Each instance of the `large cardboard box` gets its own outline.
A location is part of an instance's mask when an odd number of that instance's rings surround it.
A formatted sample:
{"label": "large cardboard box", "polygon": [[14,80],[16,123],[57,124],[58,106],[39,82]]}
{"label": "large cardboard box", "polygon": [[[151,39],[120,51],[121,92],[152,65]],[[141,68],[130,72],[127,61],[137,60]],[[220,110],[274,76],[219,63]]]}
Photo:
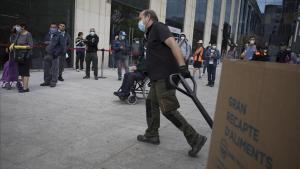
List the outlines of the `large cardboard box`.
{"label": "large cardboard box", "polygon": [[224,61],[221,77],[216,109],[208,162],[207,169],[300,169],[300,66],[283,64],[236,61]]}

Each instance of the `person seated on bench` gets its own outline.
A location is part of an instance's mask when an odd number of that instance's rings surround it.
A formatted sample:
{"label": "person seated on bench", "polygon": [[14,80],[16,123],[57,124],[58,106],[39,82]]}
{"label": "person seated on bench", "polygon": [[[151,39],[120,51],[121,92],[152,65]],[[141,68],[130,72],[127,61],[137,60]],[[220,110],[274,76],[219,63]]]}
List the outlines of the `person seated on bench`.
{"label": "person seated on bench", "polygon": [[123,81],[121,86],[119,90],[114,92],[114,96],[115,95],[119,97],[128,97],[133,86],[135,81],[140,81],[145,79],[145,60],[144,56],[140,56],[138,60],[138,62],[136,66],[132,66],[129,68],[130,72],[126,73],[125,73]]}

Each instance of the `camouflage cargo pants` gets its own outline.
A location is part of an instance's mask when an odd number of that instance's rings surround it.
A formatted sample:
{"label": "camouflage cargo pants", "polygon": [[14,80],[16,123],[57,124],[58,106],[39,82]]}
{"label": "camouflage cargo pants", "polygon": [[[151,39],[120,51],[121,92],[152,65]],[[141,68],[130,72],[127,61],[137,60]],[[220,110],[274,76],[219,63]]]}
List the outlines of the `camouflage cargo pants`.
{"label": "camouflage cargo pants", "polygon": [[178,128],[182,131],[189,145],[193,145],[197,138],[198,134],[194,129],[177,110],[180,106],[176,96],[176,92],[175,89],[171,88],[167,80],[160,80],[151,82],[151,87],[148,96],[146,100],[146,118],[148,127],[144,135],[151,137],[152,136],[158,136],[158,130],[160,126],[160,109],[162,114]]}

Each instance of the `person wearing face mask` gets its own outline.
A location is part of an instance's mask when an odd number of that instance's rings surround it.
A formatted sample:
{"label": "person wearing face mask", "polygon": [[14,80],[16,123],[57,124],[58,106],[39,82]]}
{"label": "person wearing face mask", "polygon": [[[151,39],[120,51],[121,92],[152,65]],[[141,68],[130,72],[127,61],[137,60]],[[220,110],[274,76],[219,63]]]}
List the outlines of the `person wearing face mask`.
{"label": "person wearing face mask", "polygon": [[194,61],[193,68],[194,66],[193,73],[193,77],[195,77],[195,74],[198,69],[199,71],[199,80],[201,77],[201,68],[204,57],[204,51],[203,42],[204,41],[200,40],[197,43],[197,48],[194,54],[193,61]]}
{"label": "person wearing face mask", "polygon": [[19,93],[22,93],[29,92],[29,87],[30,67],[30,61],[31,63],[30,57],[32,53],[33,42],[31,33],[27,30],[27,25],[23,23],[15,27],[17,34],[13,44],[10,47],[10,51],[14,51],[15,60],[16,58],[23,59],[16,62],[18,62],[18,66],[19,76],[21,76],[23,87],[19,89]]}
{"label": "person wearing face mask", "polygon": [[[18,63],[14,61],[13,52],[9,51],[8,47],[7,49],[6,47],[5,51],[8,55],[9,56],[0,58],[2,59],[6,59],[7,57],[7,60],[3,60],[4,66],[3,64],[3,69],[2,76],[0,80],[1,81],[3,82],[2,87],[8,90],[11,90],[12,88],[12,82],[17,81],[17,82],[16,86],[18,90],[21,90],[22,88],[21,79],[18,79]],[[13,44],[15,42],[17,35],[16,26],[18,26],[19,25],[14,25],[10,33],[11,33],[9,39],[9,44]]]}
{"label": "person wearing face mask", "polygon": [[181,33],[179,42],[179,46],[183,55],[183,56],[185,60],[186,65],[190,64],[189,63],[189,61],[191,54],[191,46],[189,44],[185,34],[183,33]]}
{"label": "person wearing face mask", "polygon": [[59,75],[58,80],[60,81],[64,81],[63,77],[62,76],[63,70],[64,72],[64,67],[66,59],[67,52],[70,46],[70,36],[66,31],[66,26],[64,22],[62,22],[58,24],[58,31],[60,34],[62,38],[63,48],[64,46],[63,51],[62,55],[59,58]]}
{"label": "person wearing face mask", "polygon": [[85,40],[86,48],[86,60],[85,58],[86,64],[86,76],[82,78],[85,79],[89,79],[90,77],[90,68],[92,62],[94,74],[94,79],[97,80],[98,80],[98,55],[97,57],[98,46],[99,38],[95,32],[95,29],[91,27],[89,35],[87,35]]}
{"label": "person wearing face mask", "polygon": [[216,43],[212,43],[212,47],[206,52],[205,57],[207,67],[208,77],[208,82],[207,86],[213,87],[215,82],[216,70],[217,65],[218,61],[219,58],[220,60],[220,53],[218,49],[216,47]]}
{"label": "person wearing face mask", "polygon": [[120,50],[120,43],[118,34],[116,34],[114,38],[114,40],[112,40],[111,45],[110,49],[111,48],[112,64],[113,69],[117,67],[118,56],[117,54]]}
{"label": "person wearing face mask", "polygon": [[126,69],[125,70],[125,73],[128,73],[129,71],[128,63],[129,51],[129,45],[127,40],[126,39],[126,33],[124,31],[120,31],[119,34],[119,39],[120,45],[119,50],[116,54],[117,56],[118,74],[118,80],[122,80],[122,68]]}
{"label": "person wearing face mask", "polygon": [[180,49],[168,27],[168,26],[158,21],[158,18],[156,14],[153,10],[144,10],[139,15],[140,22],[139,20],[138,26],[141,31],[145,32],[146,44],[146,67],[151,83],[150,90],[146,100],[146,118],[148,126],[144,134],[137,136],[137,141],[149,143],[156,145],[160,144],[159,136],[160,118],[160,112],[180,130],[182,131],[188,143],[192,148],[188,153],[190,157],[195,157],[205,143],[207,138],[197,133],[195,130],[177,110],[180,106],[176,96],[176,90],[170,85],[169,76],[175,73],[180,73],[185,78],[191,78],[191,76]]}
{"label": "person wearing face mask", "polygon": [[255,38],[253,37],[251,37],[249,41],[249,44],[246,48],[244,52],[244,60],[248,60],[249,61],[253,59],[253,56],[256,51],[257,51],[255,43]]}
{"label": "person wearing face mask", "polygon": [[237,55],[236,46],[235,44],[230,44],[230,48],[227,53],[225,57],[225,59],[237,59]]}
{"label": "person wearing face mask", "polygon": [[58,31],[58,28],[56,23],[51,23],[50,26],[49,31],[46,35],[44,39],[44,43],[46,46],[45,50],[44,63],[44,82],[39,86],[45,86],[56,87],[57,81],[58,81],[59,71],[59,58],[63,53],[64,50],[63,39],[61,35]]}
{"label": "person wearing face mask", "polygon": [[[203,71],[200,76],[203,77],[205,74],[207,67],[207,66],[206,62],[205,57],[204,57],[203,62]],[[211,42],[209,42],[209,45],[205,48],[204,52],[204,56],[206,55],[206,52],[210,50],[212,45],[211,46]]]}
{"label": "person wearing face mask", "polygon": [[[78,36],[75,41],[76,51],[76,71],[79,72],[79,67],[81,71],[82,69],[83,71],[83,64],[85,56],[85,44],[83,38],[83,32],[79,32],[78,35]],[[79,63],[80,61],[80,65]]]}

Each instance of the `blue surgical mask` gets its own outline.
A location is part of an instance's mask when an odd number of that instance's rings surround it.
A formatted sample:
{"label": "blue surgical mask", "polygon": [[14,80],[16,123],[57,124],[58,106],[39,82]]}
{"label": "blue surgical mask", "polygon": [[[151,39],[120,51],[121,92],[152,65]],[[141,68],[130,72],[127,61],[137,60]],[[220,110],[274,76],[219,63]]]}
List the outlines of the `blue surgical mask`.
{"label": "blue surgical mask", "polygon": [[138,23],[138,28],[143,32],[145,32],[145,26],[142,20],[141,19]]}
{"label": "blue surgical mask", "polygon": [[125,36],[121,36],[121,40],[125,40]]}
{"label": "blue surgical mask", "polygon": [[57,28],[50,28],[49,31],[52,35],[54,33],[57,32]]}

